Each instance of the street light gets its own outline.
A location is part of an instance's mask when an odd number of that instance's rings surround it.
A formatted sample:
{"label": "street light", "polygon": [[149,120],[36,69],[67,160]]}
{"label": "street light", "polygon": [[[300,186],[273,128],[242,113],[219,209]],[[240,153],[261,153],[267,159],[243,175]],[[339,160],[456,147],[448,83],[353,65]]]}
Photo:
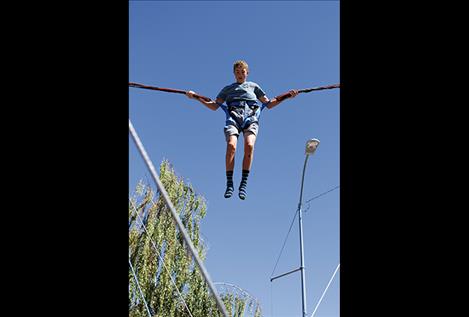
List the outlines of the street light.
{"label": "street light", "polygon": [[313,138],[313,139],[308,140],[306,144],[305,154],[308,155],[313,155],[316,150],[320,142],[318,139]]}
{"label": "street light", "polygon": [[304,255],[303,239],[302,220],[302,203],[303,189],[304,179],[307,161],[310,155],[314,154],[320,142],[318,139],[311,139],[306,142],[304,169],[303,169],[301,186],[300,197],[298,206],[299,220],[300,243],[301,255],[301,263],[300,267],[301,271],[302,296],[303,317],[306,317],[306,291],[305,278]]}
{"label": "street light", "polygon": [[300,245],[300,266],[299,268],[272,278],[271,277],[271,282],[275,279],[295,272],[299,270],[301,271],[302,299],[302,307],[303,317],[307,317],[306,300],[306,292],[305,277],[304,254],[303,240],[302,217],[302,201],[304,180],[305,172],[307,163],[309,156],[314,154],[320,142],[318,139],[313,138],[307,141],[305,151],[305,158],[302,176],[300,193],[300,197],[297,211],[299,215],[299,223]]}

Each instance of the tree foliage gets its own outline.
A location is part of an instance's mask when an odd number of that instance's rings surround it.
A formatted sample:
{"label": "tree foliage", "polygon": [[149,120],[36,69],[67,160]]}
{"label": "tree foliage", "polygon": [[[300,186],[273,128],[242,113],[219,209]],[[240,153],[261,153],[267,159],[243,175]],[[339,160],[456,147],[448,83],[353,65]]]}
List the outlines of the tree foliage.
{"label": "tree foliage", "polygon": [[[193,317],[221,317],[215,301],[196,264],[190,253],[184,245],[184,240],[174,222],[162,196],[148,185],[141,182],[137,185],[134,195],[129,199],[129,260],[132,266],[129,265],[129,317],[148,317],[145,301],[153,317],[190,317],[189,310]],[[174,170],[168,161],[163,161],[160,166],[160,179],[171,200],[195,247],[201,260],[205,260],[207,248],[200,236],[200,221],[205,217],[207,208],[204,197],[196,193],[191,185],[184,182],[182,178],[177,177]],[[241,317],[253,309],[246,310],[246,306],[253,306],[246,299],[236,294],[224,293],[221,297],[228,311],[231,316]],[[260,307],[255,307],[253,316],[261,316]],[[132,267],[135,272],[138,284],[133,276]],[[143,294],[144,301],[140,289]]]}

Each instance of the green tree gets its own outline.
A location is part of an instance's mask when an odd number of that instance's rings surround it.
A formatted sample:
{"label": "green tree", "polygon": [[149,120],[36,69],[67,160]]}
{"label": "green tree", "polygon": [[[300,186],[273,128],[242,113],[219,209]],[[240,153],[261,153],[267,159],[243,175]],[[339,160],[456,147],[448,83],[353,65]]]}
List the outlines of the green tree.
{"label": "green tree", "polygon": [[[145,300],[153,317],[190,317],[189,310],[193,317],[222,317],[211,293],[191,255],[185,247],[183,238],[176,226],[162,196],[154,192],[151,187],[140,181],[133,195],[129,200],[129,258],[136,275]],[[182,178],[178,177],[169,162],[165,160],[161,163],[159,177],[169,196],[196,249],[201,260],[205,260],[207,249],[200,235],[200,221],[206,216],[206,203],[204,197],[196,193],[191,185],[184,182]],[[129,317],[148,317],[147,311],[130,266],[129,267]],[[230,316],[242,317],[249,311],[254,311],[253,317],[261,317],[260,307],[256,307],[252,310],[251,303],[247,306],[251,307],[246,311],[246,299],[235,294],[226,293],[221,295]]]}

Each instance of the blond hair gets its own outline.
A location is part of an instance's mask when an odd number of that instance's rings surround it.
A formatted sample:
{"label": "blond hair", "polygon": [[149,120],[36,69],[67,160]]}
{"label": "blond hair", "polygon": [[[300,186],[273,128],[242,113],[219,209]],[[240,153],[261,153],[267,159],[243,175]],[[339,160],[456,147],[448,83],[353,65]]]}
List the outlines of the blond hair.
{"label": "blond hair", "polygon": [[249,67],[246,61],[242,60],[237,60],[233,65],[233,73],[236,69],[236,68],[241,66],[242,67],[247,68],[245,69],[249,70]]}

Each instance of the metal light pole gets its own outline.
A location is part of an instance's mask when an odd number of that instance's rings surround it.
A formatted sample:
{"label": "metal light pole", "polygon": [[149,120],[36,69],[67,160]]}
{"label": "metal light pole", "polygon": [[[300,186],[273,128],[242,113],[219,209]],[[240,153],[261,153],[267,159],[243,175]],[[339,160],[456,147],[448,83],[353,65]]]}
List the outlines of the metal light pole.
{"label": "metal light pole", "polygon": [[304,255],[303,239],[302,218],[302,202],[304,179],[306,166],[309,156],[310,155],[314,154],[320,142],[316,139],[311,139],[306,143],[304,168],[303,169],[301,186],[299,202],[298,206],[299,220],[300,247],[301,255],[301,263],[300,267],[301,271],[302,296],[303,317],[307,317],[306,300],[306,291],[305,278]]}
{"label": "metal light pole", "polygon": [[271,282],[275,279],[290,274],[299,270],[301,271],[302,300],[302,316],[307,317],[306,296],[305,274],[304,257],[303,237],[302,218],[302,201],[304,181],[305,172],[308,159],[310,155],[314,154],[320,142],[318,139],[309,139],[306,144],[305,155],[306,153],[302,175],[300,194],[299,202],[297,211],[299,215],[299,224],[300,246],[300,266],[299,268],[272,278],[271,277]]}

